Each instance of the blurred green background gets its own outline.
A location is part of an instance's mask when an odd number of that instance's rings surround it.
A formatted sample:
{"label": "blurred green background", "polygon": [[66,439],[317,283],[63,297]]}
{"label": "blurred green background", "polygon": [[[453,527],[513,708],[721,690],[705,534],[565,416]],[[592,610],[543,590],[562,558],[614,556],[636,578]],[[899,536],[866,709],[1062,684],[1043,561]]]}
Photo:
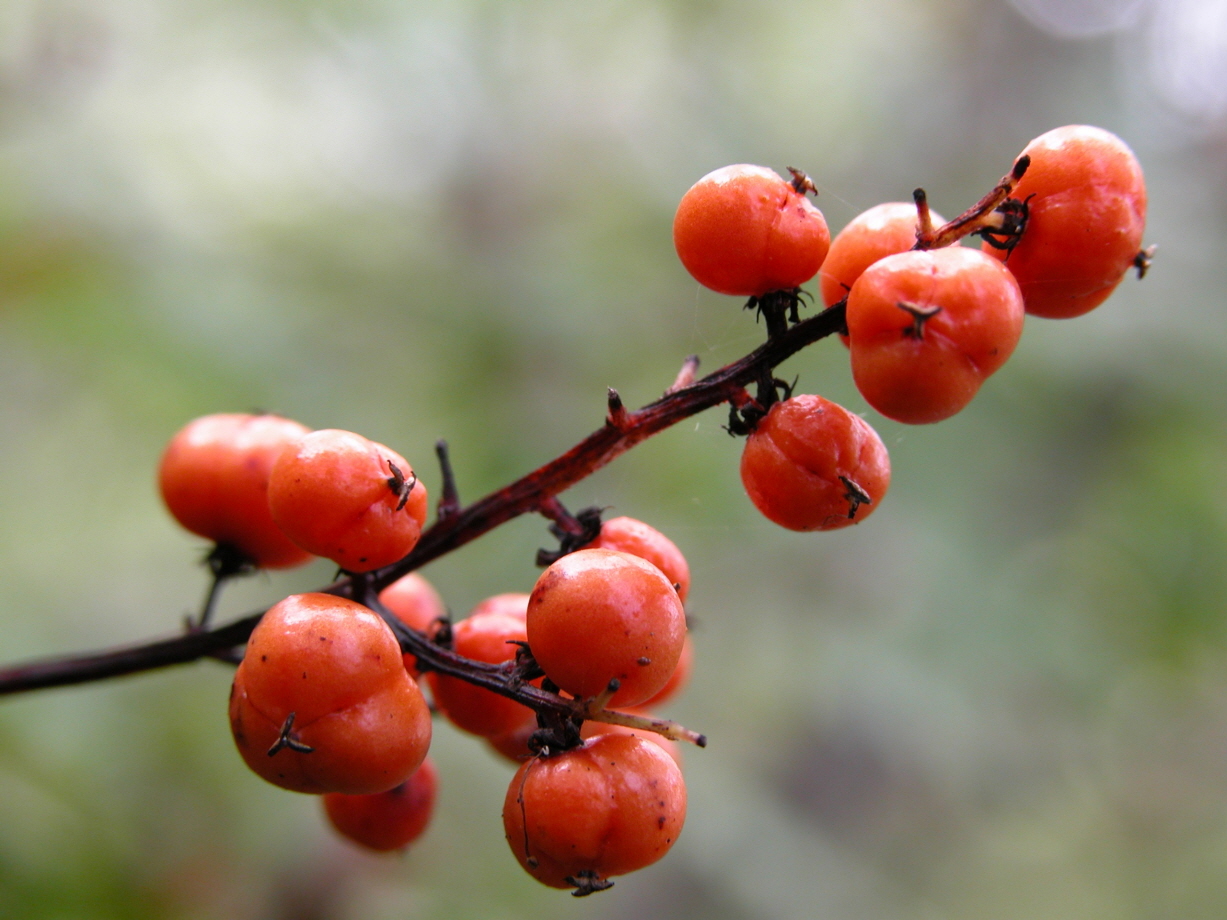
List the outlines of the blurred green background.
{"label": "blurred green background", "polygon": [[[313,800],[264,785],[235,756],[225,717],[228,669],[215,663],[0,701],[0,917],[381,920],[385,918],[1037,918],[1216,918],[1227,916],[1227,283],[1222,252],[1227,210],[1227,4],[1222,0],[819,0],[653,2],[333,0],[5,0],[0,7],[0,655],[7,662],[173,634],[203,595],[202,542],[178,531],[159,504],[152,477],[164,441],[196,414],[264,408],[318,427],[353,428],[406,454],[437,492],[433,440],[450,440],[463,496],[473,499],[556,455],[601,423],[606,385],[637,406],[659,394],[691,351],[711,370],[756,346],[763,334],[737,301],[700,290],[675,260],[669,236],[673,207],[692,181],[731,161],[805,168],[834,230],[867,207],[925,186],[936,209],[951,216],[989,189],[1031,137],[1066,122],[1098,123],[1128,140],[1148,172],[1154,271],[1078,322],[1030,321],[1017,354],[962,415],[936,427],[906,428],[867,413],[893,452],[892,495],[864,526],[823,536],[786,533],[758,517],[739,487],[738,448],[712,411],[646,443],[563,498],[647,519],[679,543],[692,565],[697,674],[669,714],[710,735],[710,748],[685,752],[692,800],[686,832],[665,861],[584,902],[536,885],[508,854],[498,815],[510,770],[474,740],[438,726],[441,807],[431,831],[405,858],[370,858],[332,837]],[[523,519],[425,570],[458,614],[493,592],[530,589],[543,523]],[[841,347],[827,341],[782,366],[783,375],[862,412]],[[324,565],[244,582],[223,600],[227,618],[330,579]]]}

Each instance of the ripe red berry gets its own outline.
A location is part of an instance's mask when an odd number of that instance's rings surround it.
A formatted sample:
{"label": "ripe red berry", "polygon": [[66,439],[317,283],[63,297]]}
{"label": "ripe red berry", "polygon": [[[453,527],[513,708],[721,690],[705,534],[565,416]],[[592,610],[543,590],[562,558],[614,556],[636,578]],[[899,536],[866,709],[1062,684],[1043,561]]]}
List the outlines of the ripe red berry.
{"label": "ripe red berry", "polygon": [[388,448],[352,432],[328,429],[310,433],[283,450],[269,476],[268,500],[273,519],[292,540],[306,550],[333,560],[343,569],[354,572],[370,571],[401,559],[418,542],[429,506],[426,490],[404,458]]}
{"label": "ripe red berry", "polygon": [[635,735],[603,734],[570,751],[548,758],[537,757],[523,764],[511,781],[504,803],[503,818],[507,840],[518,861],[535,879],[557,888],[576,887],[585,892],[608,886],[608,879],[645,867],[660,859],[678,838],[685,820],[686,790],[680,769],[660,746]]}
{"label": "ripe red berry", "polygon": [[[914,203],[888,202],[871,208],[854,218],[835,236],[823,265],[820,282],[822,298],[827,307],[843,300],[864,270],[885,256],[910,250],[915,245],[918,220],[917,208]],[[936,226],[944,223],[943,217],[931,211],[931,220]]]}
{"label": "ripe red berry", "polygon": [[641,521],[623,516],[603,522],[599,536],[584,548],[597,548],[621,551],[642,558],[656,566],[672,583],[678,586],[679,597],[684,604],[688,595],[690,584],[690,572],[685,558],[675,544],[661,532]]}
{"label": "ripe red berry", "polygon": [[1017,202],[1024,202],[1028,213],[1025,229],[1016,246],[1009,252],[983,245],[986,251],[1005,262],[1020,284],[1027,312],[1049,318],[1069,318],[1088,312],[1107,298],[1134,263],[1142,243],[1147,206],[1147,195],[1142,170],[1130,148],[1111,132],[1085,125],[1073,125],[1052,130],[1031,141],[1022,153],[1030,157],[1030,165],[1010,196]]}
{"label": "ripe red berry", "polygon": [[693,643],[688,632],[676,667],[666,684],[653,696],[639,704],[641,709],[654,709],[663,705],[675,697],[689,682],[693,669],[694,654]]}
{"label": "ripe red berry", "polygon": [[997,370],[1012,353],[1021,335],[1024,316],[1022,296],[1012,274],[999,262],[977,250],[956,246],[929,251],[910,251],[886,257],[867,269],[854,284],[848,299],[847,312],[853,378],[863,397],[880,413],[898,421],[915,424],[937,422],[958,412],[970,402],[985,379]]}
{"label": "ripe red berry", "polygon": [[[513,661],[520,647],[514,643],[526,641],[526,612],[529,598],[528,594],[503,594],[484,600],[469,616],[452,626],[453,651],[466,658],[493,664]],[[483,737],[507,734],[527,724],[535,725],[535,713],[524,705],[457,678],[431,672],[427,676],[436,705],[451,722],[463,730]]]}
{"label": "ripe red berry", "polygon": [[432,816],[438,785],[437,772],[432,760],[428,756],[413,774],[401,784],[381,793],[366,795],[349,795],[342,793],[327,793],[321,797],[328,820],[339,833],[356,844],[378,852],[402,850],[423,834]]}
{"label": "ripe red berry", "polygon": [[[379,599],[396,617],[412,629],[431,635],[439,622],[446,618],[448,613],[446,606],[436,590],[426,579],[414,571],[399,579],[380,592]],[[403,657],[405,668],[415,680],[419,677],[416,656],[407,652]]]}
{"label": "ripe red berry", "polygon": [[508,760],[518,764],[523,762],[535,756],[534,752],[529,748],[529,741],[532,734],[538,727],[534,719],[534,723],[527,723],[508,733],[500,735],[488,736],[485,739],[491,750]]}
{"label": "ripe red berry", "polygon": [[548,677],[561,689],[579,698],[601,694],[614,677],[622,684],[612,698],[612,705],[634,705],[656,694],[667,682],[678,662],[686,634],[685,613],[671,582],[654,565],[628,553],[599,549],[583,549],[560,558],[541,575],[531,595],[527,615],[527,636],[533,655]]}
{"label": "ripe red berry", "polygon": [[750,499],[765,516],[781,526],[797,531],[832,530],[858,523],[876,508],[890,486],[889,456],[880,438],[865,420],[821,396],[805,394],[775,403],[747,439],[741,462],[741,479]]}
{"label": "ripe red berry", "polygon": [[307,434],[309,429],[299,423],[273,415],[217,414],[197,418],[178,432],[167,445],[160,462],[158,477],[161,494],[170,512],[182,526],[193,533],[234,548],[263,568],[282,568],[303,564],[312,556],[294,543],[276,526],[268,510],[267,491],[271,466],[286,445]]}
{"label": "ripe red berry", "polygon": [[419,765],[428,751],[431,735],[430,713],[418,688],[403,667],[399,645],[382,619],[364,606],[329,594],[292,595],[269,609],[251,634],[244,657],[236,672],[230,700],[230,721],[236,744],[247,765],[266,780],[289,790],[312,793],[337,792],[364,794],[382,792],[404,781]]}
{"label": "ripe red berry", "polygon": [[[582,723],[580,734],[582,739],[589,740],[605,734],[626,735],[638,737],[657,745],[668,754],[681,769],[683,765],[682,754],[680,744],[656,732],[603,722],[589,720]],[[621,710],[631,715],[649,715],[645,706]]]}
{"label": "ripe red berry", "polygon": [[822,264],[830,244],[829,230],[821,212],[793,185],[765,167],[741,164],[718,169],[699,180],[682,198],[675,217],[673,231],[676,250],[684,266],[698,282],[719,293],[742,296],[760,296],[773,291],[794,289],[812,278]]}

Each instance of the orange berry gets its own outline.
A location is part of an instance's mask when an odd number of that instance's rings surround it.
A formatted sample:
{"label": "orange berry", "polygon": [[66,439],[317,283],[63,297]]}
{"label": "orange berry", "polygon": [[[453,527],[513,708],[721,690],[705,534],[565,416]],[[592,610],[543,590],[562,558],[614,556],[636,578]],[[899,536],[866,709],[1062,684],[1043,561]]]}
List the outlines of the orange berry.
{"label": "orange berry", "polygon": [[[916,241],[918,215],[915,203],[891,202],[877,205],[860,214],[847,224],[835,237],[822,267],[820,283],[822,300],[829,307],[844,299],[859,276],[871,265],[886,256],[912,249]],[[945,222],[938,213],[930,212],[935,227]]]}
{"label": "orange berry", "polygon": [[295,421],[272,415],[218,414],[197,418],[175,434],[162,455],[158,475],[161,495],[170,512],[185,529],[216,542],[232,546],[264,568],[284,568],[303,564],[312,556],[289,539],[274,522],[269,512],[267,494],[270,471],[282,448],[308,433],[309,429]]}
{"label": "orange berry", "polygon": [[548,758],[537,757],[523,764],[511,781],[504,803],[503,816],[506,838],[519,863],[537,880],[553,887],[584,887],[584,881],[601,886],[611,877],[640,869],[660,859],[676,841],[685,820],[686,790],[680,769],[661,747],[635,735],[603,734],[576,748]]}
{"label": "orange berry", "polygon": [[1022,297],[1016,280],[1001,263],[978,250],[955,246],[939,250],[902,252],[880,260],[860,275],[848,297],[847,314],[853,378],[861,394],[880,414],[912,425],[939,421],[957,413],[969,403],[985,380],[1010,357],[1022,333],[1024,314]]}
{"label": "orange berry", "polygon": [[[529,596],[525,594],[503,594],[485,600],[466,618],[452,626],[453,648],[456,653],[470,659],[493,664],[513,661],[520,647],[514,643],[526,641],[526,612]],[[431,672],[427,676],[437,707],[451,722],[464,731],[484,737],[507,734],[526,724],[535,725],[535,713],[524,705],[458,678]]]}
{"label": "orange berry", "polygon": [[682,263],[698,282],[721,294],[757,297],[773,291],[793,289],[811,279],[821,266],[831,241],[824,215],[790,183],[766,167],[738,164],[715,170],[698,181],[684,194],[675,216],[673,231],[675,246]]}
{"label": "orange berry", "polygon": [[269,782],[297,792],[367,794],[385,791],[404,781],[425,758],[431,738],[431,717],[420,691],[403,667],[399,645],[382,619],[364,606],[332,595],[317,594],[292,595],[270,608],[252,633],[242,662],[236,672],[230,700],[230,720],[235,743],[248,766]]}
{"label": "orange berry", "polygon": [[646,560],[656,566],[678,589],[679,598],[685,603],[690,587],[690,573],[687,561],[675,544],[661,532],[641,521],[623,516],[603,522],[599,536],[584,547],[622,551]]}
{"label": "orange berry", "polygon": [[1020,285],[1027,313],[1049,318],[1068,318],[1082,315],[1105,301],[1134,263],[1141,247],[1147,208],[1147,195],[1142,170],[1132,151],[1121,139],[1106,130],[1084,125],[1071,125],[1049,131],[1030,142],[1022,153],[1030,157],[1030,164],[1010,197],[1026,204],[1028,216],[1023,234],[1010,252],[983,245],[984,250],[1005,263]]}
{"label": "orange berry", "polygon": [[804,394],[775,403],[747,439],[740,466],[743,484],[754,505],[769,519],[786,528],[799,531],[830,530],[857,524],[875,510],[891,483],[888,451],[872,427],[863,419],[821,396]]}
{"label": "orange berry", "polygon": [[[414,472],[406,460],[388,448],[352,432],[328,429],[312,432],[283,450],[269,476],[268,500],[273,519],[292,541],[307,550],[330,559],[349,572],[366,572],[389,564],[405,556],[419,540],[429,504],[424,484],[414,481]],[[406,496],[403,489],[413,483]]]}
{"label": "orange berry", "polygon": [[[431,636],[437,623],[447,617],[448,611],[440,595],[428,581],[415,571],[395,581],[379,594],[380,601],[403,623],[413,629]],[[405,668],[415,680],[419,677],[416,656],[407,652],[403,657]]]}
{"label": "orange berry", "polygon": [[384,792],[367,795],[349,795],[342,793],[327,793],[321,797],[328,820],[339,833],[354,843],[376,852],[386,852],[404,849],[424,833],[432,816],[438,785],[437,772],[432,760],[428,756],[413,774],[401,784]]}
{"label": "orange berry", "polygon": [[688,631],[686,636],[678,663],[666,684],[653,696],[639,705],[641,709],[653,709],[663,705],[673,698],[688,684],[693,668],[694,653],[692,640]]}
{"label": "orange berry", "polygon": [[527,618],[527,636],[533,655],[548,677],[561,689],[580,698],[601,694],[614,677],[621,683],[612,700],[612,705],[634,705],[654,695],[665,685],[678,663],[686,633],[685,614],[680,600],[670,581],[651,563],[626,553],[600,549],[583,549],[560,558],[541,575],[530,597]]}

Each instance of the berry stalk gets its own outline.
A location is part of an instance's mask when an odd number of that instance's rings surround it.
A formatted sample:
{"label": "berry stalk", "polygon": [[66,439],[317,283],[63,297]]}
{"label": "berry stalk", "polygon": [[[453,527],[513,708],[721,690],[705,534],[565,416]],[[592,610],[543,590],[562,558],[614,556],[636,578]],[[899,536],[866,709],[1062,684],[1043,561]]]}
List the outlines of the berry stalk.
{"label": "berry stalk", "polygon": [[[374,593],[429,562],[454,551],[520,515],[548,510],[556,497],[646,439],[698,413],[739,396],[746,387],[807,346],[844,330],[844,308],[839,304],[774,335],[753,352],[691,383],[695,359],[688,358],[677,381],[663,397],[635,411],[613,410],[604,425],[568,451],[512,483],[462,508],[449,504],[406,557],[362,576],[361,590],[352,577],[343,577],[320,591],[353,599],[356,592]],[[208,657],[224,657],[247,639],[265,611],[257,611],[225,626],[194,630],[175,637],[82,654],[54,657],[0,668],[0,695],[85,683],[182,664]],[[440,672],[465,679],[538,709],[573,712],[572,702],[525,684],[511,688],[506,674],[492,674],[490,665],[455,656],[414,630],[392,626],[403,647]]]}

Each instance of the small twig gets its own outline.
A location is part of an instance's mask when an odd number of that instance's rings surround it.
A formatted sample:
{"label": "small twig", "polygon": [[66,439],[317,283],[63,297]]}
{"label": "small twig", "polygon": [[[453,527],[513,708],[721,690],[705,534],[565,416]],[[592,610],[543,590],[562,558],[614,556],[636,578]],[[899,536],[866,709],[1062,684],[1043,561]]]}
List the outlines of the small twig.
{"label": "small twig", "polygon": [[[923,234],[918,230],[915,249],[922,250],[941,248],[951,245],[966,236],[978,231],[981,227],[992,224],[991,213],[1007,199],[1030,165],[1030,156],[1022,155],[1015,163],[1010,172],[1006,174],[994,188],[977,203],[954,219],[927,234]],[[924,196],[923,190],[919,189],[914,195]]]}
{"label": "small twig", "polygon": [[700,359],[698,355],[692,353],[684,361],[673,383],[665,390],[663,395],[667,396],[693,385],[696,373],[700,365]]}
{"label": "small twig", "polygon": [[585,709],[583,717],[587,720],[622,726],[656,733],[671,740],[691,743],[701,748],[707,745],[707,735],[688,729],[679,723],[651,716],[631,714],[607,709]]}
{"label": "small twig", "polygon": [[623,404],[620,396],[615,388],[607,387],[607,396],[608,411],[606,420],[607,424],[621,431],[625,430],[629,423],[629,414]]}
{"label": "small twig", "polygon": [[918,214],[916,237],[917,242],[932,239],[934,235],[932,216],[927,200],[927,194],[923,188],[918,188],[912,193]]}
{"label": "small twig", "polygon": [[211,578],[201,610],[195,621],[187,619],[186,627],[188,632],[200,632],[207,629],[214,613],[223,585],[233,578],[253,573],[256,569],[255,563],[249,556],[229,543],[218,543],[211,550],[205,560],[210,573]]}
{"label": "small twig", "polygon": [[459,513],[461,506],[452,465],[450,459],[449,449],[446,440],[440,439],[435,443],[435,450],[441,470],[442,480],[441,494],[437,508],[437,518],[442,521]]}

